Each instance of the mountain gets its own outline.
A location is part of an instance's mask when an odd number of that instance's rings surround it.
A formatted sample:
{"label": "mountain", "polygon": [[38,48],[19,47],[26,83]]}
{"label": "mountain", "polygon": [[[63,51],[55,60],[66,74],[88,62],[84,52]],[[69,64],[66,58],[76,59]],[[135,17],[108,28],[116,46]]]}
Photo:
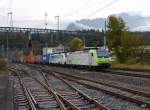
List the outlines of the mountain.
{"label": "mountain", "polygon": [[[143,17],[139,15],[133,15],[126,13],[122,13],[115,16],[120,17],[126,22],[126,25],[129,29],[131,31],[150,31],[150,17]],[[68,25],[67,29],[70,30],[74,29],[73,30],[73,31],[77,30],[81,30],[81,26],[80,28],[79,25],[83,25],[82,26],[83,29],[88,29],[83,27],[89,27],[95,29],[104,29],[104,22],[108,19],[104,18],[97,18],[95,19],[84,19],[77,21],[76,22],[76,23],[71,23],[71,25]],[[79,24],[77,25],[75,24]]]}
{"label": "mountain", "polygon": [[106,18],[98,18],[94,19],[83,19],[79,21],[75,21],[78,23],[92,27],[97,29],[100,28],[104,28],[104,23],[106,20]]}
{"label": "mountain", "polygon": [[80,23],[74,22],[75,23],[71,23],[67,26],[66,30],[73,31],[87,29],[94,29],[94,27],[91,27]]}
{"label": "mountain", "polygon": [[[60,29],[65,29],[71,31],[81,30],[86,29],[84,30],[91,29],[97,29],[101,30],[104,29],[104,22],[108,19],[104,18],[97,18],[95,19],[84,19],[73,22],[71,21],[66,21],[60,22]],[[126,13],[119,13],[121,14],[116,14],[116,16],[123,18],[123,19],[126,23],[126,25],[129,29],[131,31],[150,31],[150,17],[145,17],[138,15],[133,14],[133,15]],[[18,27],[35,28],[45,28],[44,24],[44,20],[27,20],[19,18],[15,17],[17,18],[13,18],[13,25],[14,27]],[[8,26],[8,18],[5,16],[0,15],[0,27],[7,26]],[[48,23],[47,28],[50,29],[56,29],[57,27],[57,26],[56,22],[49,20]]]}

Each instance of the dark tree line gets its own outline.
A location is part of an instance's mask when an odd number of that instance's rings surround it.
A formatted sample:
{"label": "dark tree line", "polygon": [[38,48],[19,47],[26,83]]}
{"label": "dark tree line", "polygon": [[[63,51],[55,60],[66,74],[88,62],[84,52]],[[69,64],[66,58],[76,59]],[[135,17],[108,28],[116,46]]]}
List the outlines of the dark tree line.
{"label": "dark tree line", "polygon": [[[32,47],[35,51],[36,52],[37,50],[39,54],[40,53],[42,52],[42,47],[46,47],[47,46],[51,47],[55,47],[59,45],[60,44],[64,45],[64,46],[70,42],[73,38],[77,37],[83,40],[84,42],[86,47],[98,47],[103,46],[103,41],[104,33],[102,32],[91,30],[82,30],[84,31],[79,31],[71,33],[64,32],[54,33],[55,32],[47,33],[31,33]],[[9,50],[24,50],[26,51],[28,47],[28,35],[27,33],[17,32],[13,33],[15,32],[8,33],[4,32],[0,32],[0,46],[2,45],[4,46],[4,50],[6,51],[7,43],[7,39],[8,37],[9,46]]]}
{"label": "dark tree line", "polygon": [[[104,32],[100,32],[99,30],[84,30],[80,31],[77,31],[73,33],[60,32],[58,33],[31,33],[32,45],[34,49],[38,51],[38,53],[40,53],[42,52],[41,48],[46,46],[55,47],[59,45],[59,44],[63,44],[64,46],[74,38],[77,37],[83,40],[84,42],[86,47],[98,47],[103,46],[104,42],[103,44],[104,36]],[[6,52],[7,40],[8,37],[9,46],[9,50],[23,50],[27,51],[28,43],[28,35],[27,33],[19,32],[10,32],[12,33],[4,32],[0,32],[0,51],[1,53],[2,44]],[[140,36],[142,41],[142,45],[150,45],[150,32],[131,32],[131,35],[134,37]]]}

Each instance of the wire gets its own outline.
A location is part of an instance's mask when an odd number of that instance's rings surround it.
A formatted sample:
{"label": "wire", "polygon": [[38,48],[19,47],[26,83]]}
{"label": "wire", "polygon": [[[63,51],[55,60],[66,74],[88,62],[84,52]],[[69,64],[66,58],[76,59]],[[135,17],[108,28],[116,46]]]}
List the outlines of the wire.
{"label": "wire", "polygon": [[[89,0],[87,2],[74,11],[66,15],[62,16],[62,18],[69,17],[70,17],[79,12],[84,9],[82,8],[85,7],[89,2]],[[99,3],[104,3],[110,0],[104,0]],[[88,8],[87,6],[86,9]]]}
{"label": "wire", "polygon": [[63,16],[64,17],[71,16],[77,13],[85,6],[90,2],[88,1],[92,1],[90,0],[87,1],[77,9],[74,11],[70,13]]}
{"label": "wire", "polygon": [[85,18],[84,19],[88,18],[96,14],[101,11],[110,6],[119,0],[115,0],[105,6],[93,12]]}

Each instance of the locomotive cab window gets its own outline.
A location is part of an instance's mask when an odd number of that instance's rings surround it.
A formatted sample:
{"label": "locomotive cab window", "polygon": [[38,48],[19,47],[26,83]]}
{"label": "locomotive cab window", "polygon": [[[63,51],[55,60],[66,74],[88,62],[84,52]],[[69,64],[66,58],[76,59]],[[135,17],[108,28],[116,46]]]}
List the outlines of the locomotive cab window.
{"label": "locomotive cab window", "polygon": [[100,58],[103,57],[107,58],[105,57],[109,57],[108,52],[103,50],[103,51],[98,50],[97,52],[97,56]]}

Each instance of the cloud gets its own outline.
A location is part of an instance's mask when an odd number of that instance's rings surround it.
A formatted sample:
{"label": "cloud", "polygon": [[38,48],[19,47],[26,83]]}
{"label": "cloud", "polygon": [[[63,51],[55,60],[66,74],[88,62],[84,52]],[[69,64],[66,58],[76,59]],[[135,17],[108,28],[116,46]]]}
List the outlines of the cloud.
{"label": "cloud", "polygon": [[[100,3],[104,1],[104,0],[61,0],[11,0],[13,1],[12,6],[13,15],[14,21],[16,18],[16,20],[20,19],[20,20],[24,19],[39,20],[44,20],[44,16],[47,11],[48,15],[48,19],[54,22],[55,22],[54,16],[59,15],[61,20],[74,20],[79,19],[77,20],[84,18],[93,12],[93,11],[99,9],[112,1],[114,0],[109,0],[103,3]],[[90,17],[91,18],[107,17],[108,15],[112,14],[116,14],[124,12],[136,12],[141,14],[144,16],[150,16],[150,11],[149,3],[150,5],[150,0],[118,0],[117,2],[100,12]],[[4,16],[8,13],[8,9],[10,0],[0,0],[0,14]],[[86,3],[87,1],[87,4],[79,11],[75,14],[71,16],[66,16],[68,17],[63,18],[63,16],[73,12]]]}

